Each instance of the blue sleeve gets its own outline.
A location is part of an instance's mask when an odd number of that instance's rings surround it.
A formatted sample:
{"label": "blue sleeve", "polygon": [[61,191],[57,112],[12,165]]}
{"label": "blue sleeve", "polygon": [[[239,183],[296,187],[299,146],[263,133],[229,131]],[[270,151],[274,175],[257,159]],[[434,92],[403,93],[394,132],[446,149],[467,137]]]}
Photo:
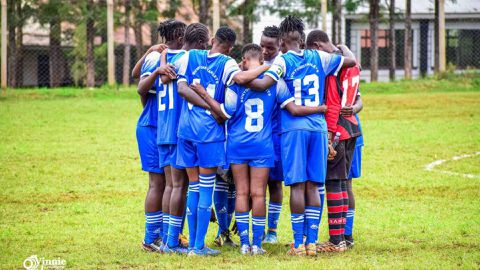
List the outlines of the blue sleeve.
{"label": "blue sleeve", "polygon": [[234,84],[233,86],[228,87],[226,91],[225,100],[223,104],[221,104],[221,109],[225,116],[229,119],[233,116],[237,109],[237,100],[238,96],[237,94],[238,86]]}
{"label": "blue sleeve", "polygon": [[150,53],[146,56],[146,57],[143,64],[142,65],[141,70],[140,77],[144,77],[149,75],[153,72],[154,72],[158,65],[160,60],[160,53],[159,53],[155,51]]}
{"label": "blue sleeve", "polygon": [[331,75],[332,75],[336,76],[338,72],[341,68],[343,64],[344,57],[340,55],[327,53],[323,51],[317,50],[317,54],[318,53],[321,60],[321,63],[323,68],[326,75],[326,76]]}
{"label": "blue sleeve", "polygon": [[283,80],[279,80],[276,85],[276,99],[278,104],[280,104],[280,107],[283,108],[290,102],[294,101],[294,98],[290,93],[286,84]]}

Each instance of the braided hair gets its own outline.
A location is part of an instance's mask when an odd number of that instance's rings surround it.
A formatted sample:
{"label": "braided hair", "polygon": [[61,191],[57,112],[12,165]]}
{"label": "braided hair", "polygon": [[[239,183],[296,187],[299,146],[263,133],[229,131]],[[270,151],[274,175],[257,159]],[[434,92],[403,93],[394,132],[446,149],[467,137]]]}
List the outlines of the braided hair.
{"label": "braided hair", "polygon": [[290,15],[288,15],[281,23],[279,28],[280,32],[280,34],[283,38],[286,34],[298,32],[298,33],[299,34],[297,38],[300,42],[302,38],[302,33],[304,36],[304,29],[305,27],[303,22],[300,18]]}
{"label": "braided hair", "polygon": [[184,39],[186,44],[193,44],[197,43],[197,42],[201,44],[203,43],[207,43],[209,39],[209,31],[207,27],[204,24],[200,23],[191,23],[185,30],[185,34]]}
{"label": "braided hair", "polygon": [[169,19],[160,23],[157,30],[159,34],[164,40],[165,42],[169,42],[174,41],[180,37],[183,37],[185,32],[186,24],[182,22],[173,19]]}
{"label": "braided hair", "polygon": [[280,37],[280,31],[278,27],[274,25],[273,26],[269,26],[265,27],[262,33],[264,36],[277,39]]}
{"label": "braided hair", "polygon": [[236,39],[236,35],[234,31],[230,28],[226,26],[221,26],[217,31],[215,35],[216,40],[221,44],[225,44],[229,46],[233,46],[235,43]]}

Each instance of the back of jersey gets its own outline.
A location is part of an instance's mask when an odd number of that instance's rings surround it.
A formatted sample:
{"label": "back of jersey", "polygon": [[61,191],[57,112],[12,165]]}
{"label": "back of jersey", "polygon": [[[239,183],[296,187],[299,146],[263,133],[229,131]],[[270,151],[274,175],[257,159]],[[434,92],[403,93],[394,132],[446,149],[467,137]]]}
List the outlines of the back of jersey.
{"label": "back of jersey", "polygon": [[[209,55],[209,51],[203,50],[191,50],[184,55],[180,60],[178,71],[179,78],[179,82],[184,81],[189,85],[193,83],[197,83],[202,85],[207,90],[208,94],[220,103],[224,103],[225,92],[225,88],[231,79],[239,70],[238,66],[232,58],[218,53]],[[185,102],[182,109],[178,131],[178,137],[192,141],[205,143],[206,142],[216,142],[225,140],[225,134],[224,125],[219,125],[209,111]]]}
{"label": "back of jersey", "polygon": [[[177,144],[177,135],[179,116],[180,118],[181,107],[183,102],[177,91],[177,80],[174,80],[167,84],[162,84],[160,79],[158,80],[157,91],[158,102],[157,141],[157,145],[172,144]],[[179,58],[185,54],[185,50],[175,50],[167,49],[167,63],[170,64],[175,63]]]}
{"label": "back of jersey", "polygon": [[[146,102],[142,112],[138,120],[137,125],[140,126],[150,126],[155,127],[157,126],[158,110],[158,104],[156,98],[156,93],[155,89],[158,84],[158,78],[152,87],[147,94],[146,98]],[[147,55],[143,64],[141,68],[141,77],[147,76],[154,72],[157,67],[159,66],[160,62],[160,53],[154,51]]]}
{"label": "back of jersey", "polygon": [[229,159],[261,159],[270,158],[274,156],[272,138],[272,116],[277,105],[276,95],[277,97],[276,85],[272,86],[264,92],[259,92],[253,91],[241,85],[234,84],[227,89],[225,101],[222,110],[230,117],[227,123],[228,130],[227,149],[227,155]]}

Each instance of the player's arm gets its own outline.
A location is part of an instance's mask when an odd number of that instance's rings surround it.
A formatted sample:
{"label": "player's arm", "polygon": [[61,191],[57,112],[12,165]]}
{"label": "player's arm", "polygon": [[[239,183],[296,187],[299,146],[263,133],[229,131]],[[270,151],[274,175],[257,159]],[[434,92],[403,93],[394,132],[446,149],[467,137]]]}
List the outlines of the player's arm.
{"label": "player's arm", "polygon": [[164,50],[161,55],[160,61],[160,67],[166,66],[170,67],[169,72],[168,74],[161,74],[160,77],[162,84],[167,84],[169,83],[176,78],[177,75],[173,66],[167,64],[167,58],[166,60],[167,54],[166,50]]}
{"label": "player's arm", "polygon": [[263,78],[259,79],[258,78],[244,85],[246,86],[252,90],[255,91],[264,91],[268,89],[276,83],[276,81],[272,78],[269,76],[264,76]]}
{"label": "player's arm", "polygon": [[179,80],[178,83],[178,94],[183,97],[186,101],[196,106],[209,110],[211,109],[209,105],[192,89],[188,86],[186,81],[184,80]]}
{"label": "player's arm", "polygon": [[243,85],[245,85],[250,82],[254,80],[263,73],[267,71],[270,67],[270,66],[264,64],[256,68],[244,71],[241,71],[237,73],[233,76],[233,81],[238,84]]}
{"label": "player's arm", "polygon": [[339,45],[337,46],[342,52],[342,54],[344,58],[343,62],[342,67],[353,67],[357,64],[355,56],[347,46],[343,45]]}
{"label": "player's arm", "polygon": [[324,113],[328,110],[326,105],[317,106],[313,107],[305,106],[301,106],[297,105],[293,102],[289,102],[282,108],[287,110],[291,114],[294,116],[305,116],[315,114]]}
{"label": "player's arm", "polygon": [[221,104],[209,95],[205,88],[200,84],[193,84],[189,87],[206,102],[211,112],[214,116],[217,121],[217,122],[222,123],[229,119],[221,109]]}
{"label": "player's arm", "polygon": [[137,91],[140,96],[143,96],[147,95],[148,91],[152,88],[158,76],[163,74],[164,75],[171,77],[175,77],[176,75],[173,69],[173,66],[169,65],[164,65],[155,69],[155,71],[150,73],[150,74],[141,77],[138,86]]}
{"label": "player's arm", "polygon": [[356,114],[360,112],[363,108],[363,103],[359,94],[358,96],[357,94],[355,102],[352,106],[346,106],[341,108],[340,110],[340,114],[345,117],[348,117],[354,114]]}
{"label": "player's arm", "polygon": [[158,44],[150,47],[144,55],[138,60],[133,69],[131,74],[133,78],[139,78],[141,74],[141,68],[144,62],[147,55],[153,51],[157,51],[161,53],[161,52],[167,48],[168,47],[164,44]]}
{"label": "player's arm", "polygon": [[272,86],[284,76],[286,68],[286,64],[284,59],[282,58],[284,57],[277,57],[272,65],[261,79],[256,79],[245,85],[254,91],[264,91],[271,87]]}

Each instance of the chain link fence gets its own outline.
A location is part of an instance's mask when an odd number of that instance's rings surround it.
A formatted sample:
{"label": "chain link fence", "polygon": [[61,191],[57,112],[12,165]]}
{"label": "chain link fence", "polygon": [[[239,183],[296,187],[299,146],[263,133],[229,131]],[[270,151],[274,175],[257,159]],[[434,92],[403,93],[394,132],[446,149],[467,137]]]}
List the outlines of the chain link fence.
{"label": "chain link fence", "polygon": [[[8,43],[7,74],[9,87],[17,88],[28,87],[85,86],[89,85],[100,86],[107,83],[107,51],[106,0],[83,0],[95,4],[95,10],[89,13],[88,6],[74,6],[83,1],[60,1],[66,11],[58,7],[56,12],[42,12],[37,1],[31,0],[14,1],[9,0],[8,19]],[[114,43],[115,67],[115,79],[117,83],[124,83],[124,69],[129,69],[128,75],[136,62],[150,46],[157,42],[156,29],[162,10],[155,10],[153,17],[148,6],[141,12],[132,11],[128,35],[125,31],[125,11],[120,4],[115,11]],[[469,69],[480,69],[480,12],[476,11],[470,13],[446,13],[446,57],[448,70],[458,71]],[[412,19],[412,72],[413,78],[434,74],[436,56],[435,49],[434,17],[433,12],[416,14],[414,8]],[[368,81],[370,77],[371,53],[370,27],[366,13],[359,12],[354,14],[344,13],[341,33],[342,39],[352,50],[360,61],[363,70],[361,79]],[[378,80],[389,80],[389,70],[392,66],[393,60],[390,54],[389,40],[391,36],[387,19],[381,18],[377,32],[378,58]],[[404,78],[405,52],[405,29],[401,11],[395,22],[395,74],[397,79]],[[239,61],[241,57],[241,39],[232,51],[231,56]],[[266,23],[261,20],[251,26],[254,33],[260,33]],[[180,10],[176,14],[182,14],[180,19],[188,23],[192,21],[188,13]],[[240,15],[237,23],[232,26],[235,30],[241,31],[238,27],[242,23]],[[128,81],[133,84],[135,80],[129,76]],[[70,18],[59,13],[79,17]],[[129,50],[129,57],[124,56]],[[70,9],[79,11],[71,13]],[[93,46],[93,50],[89,50],[89,46]]]}

